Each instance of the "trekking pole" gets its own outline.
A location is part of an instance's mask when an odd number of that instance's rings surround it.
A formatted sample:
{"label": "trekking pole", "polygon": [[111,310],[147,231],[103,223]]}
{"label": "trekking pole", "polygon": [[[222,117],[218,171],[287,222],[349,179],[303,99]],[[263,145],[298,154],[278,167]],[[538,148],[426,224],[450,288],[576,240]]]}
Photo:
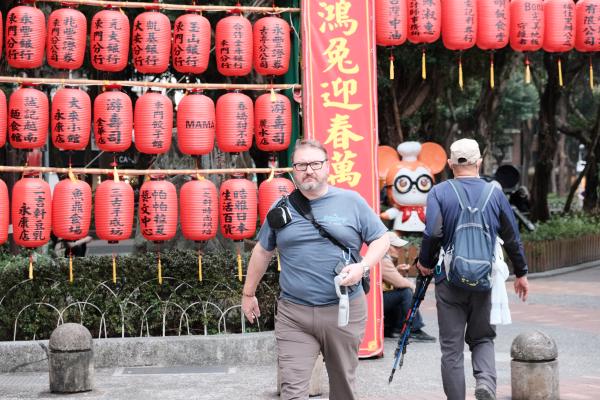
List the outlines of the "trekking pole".
{"label": "trekking pole", "polygon": [[400,336],[397,347],[395,351],[395,357],[393,367],[389,379],[388,384],[391,384],[396,370],[402,367],[403,363],[403,359],[406,352],[406,348],[409,343],[409,338],[414,318],[422,301],[423,301],[424,297],[433,275],[423,276],[419,274],[416,280],[416,287],[411,306],[405,318],[401,329]]}

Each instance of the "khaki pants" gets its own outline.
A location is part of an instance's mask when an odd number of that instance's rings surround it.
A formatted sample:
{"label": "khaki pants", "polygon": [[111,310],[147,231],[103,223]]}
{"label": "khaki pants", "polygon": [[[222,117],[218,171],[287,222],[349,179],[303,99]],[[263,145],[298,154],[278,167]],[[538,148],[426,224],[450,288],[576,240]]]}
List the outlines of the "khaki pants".
{"label": "khaki pants", "polygon": [[295,304],[285,300],[279,300],[275,328],[278,350],[278,361],[281,377],[281,400],[301,399],[308,399],[311,373],[319,352],[323,353],[329,378],[330,391],[329,400],[352,400],[357,398],[354,392],[356,366],[358,365],[358,350],[364,334],[367,315],[366,296],[360,295],[351,300],[349,324],[342,328],[337,327],[338,313],[338,305],[315,307]]}

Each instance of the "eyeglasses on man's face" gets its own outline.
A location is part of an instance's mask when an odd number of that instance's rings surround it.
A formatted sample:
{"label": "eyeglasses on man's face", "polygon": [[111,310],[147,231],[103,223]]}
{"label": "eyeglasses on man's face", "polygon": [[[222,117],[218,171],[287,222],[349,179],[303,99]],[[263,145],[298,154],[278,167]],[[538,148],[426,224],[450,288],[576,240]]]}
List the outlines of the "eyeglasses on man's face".
{"label": "eyeglasses on man's face", "polygon": [[429,175],[423,174],[413,181],[409,176],[405,175],[400,175],[395,179],[394,184],[395,189],[401,194],[407,193],[411,190],[413,186],[416,186],[417,190],[423,193],[426,193],[430,191],[433,185],[433,180]]}
{"label": "eyeglasses on man's face", "polygon": [[320,170],[323,166],[327,159],[320,161],[294,163],[292,165],[295,171],[306,171],[309,166],[313,171]]}

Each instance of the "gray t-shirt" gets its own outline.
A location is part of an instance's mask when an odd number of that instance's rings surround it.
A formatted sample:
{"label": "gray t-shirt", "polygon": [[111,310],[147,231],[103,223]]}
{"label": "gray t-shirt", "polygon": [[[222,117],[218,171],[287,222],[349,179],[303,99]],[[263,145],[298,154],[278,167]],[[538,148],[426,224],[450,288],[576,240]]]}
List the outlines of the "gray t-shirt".
{"label": "gray t-shirt", "polygon": [[[258,239],[264,249],[271,251],[277,247],[280,255],[281,269],[280,278],[281,298],[285,299],[297,304],[315,306],[335,304],[339,301],[335,291],[334,280],[335,275],[334,268],[342,258],[342,250],[327,239],[320,236],[316,228],[290,205],[287,201],[293,221],[279,230],[272,230],[267,223],[263,224],[259,232]],[[327,193],[322,197],[310,201],[314,217],[331,235],[354,250],[360,250],[364,242],[368,244],[384,235],[387,230],[385,226],[362,197],[356,192],[329,186]],[[350,294],[350,298],[363,292],[361,287]]]}

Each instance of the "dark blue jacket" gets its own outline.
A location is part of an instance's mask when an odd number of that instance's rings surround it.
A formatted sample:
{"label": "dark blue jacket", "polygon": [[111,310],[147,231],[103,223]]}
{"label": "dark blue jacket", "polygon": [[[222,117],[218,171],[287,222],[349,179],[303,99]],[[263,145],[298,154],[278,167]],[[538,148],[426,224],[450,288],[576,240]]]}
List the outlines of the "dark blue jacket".
{"label": "dark blue jacket", "polygon": [[[420,264],[428,268],[434,268],[438,260],[440,247],[448,249],[460,212],[460,205],[456,194],[448,182],[443,182],[433,187],[427,197],[426,224],[419,257]],[[526,275],[528,271],[526,260],[516,220],[510,205],[504,194],[498,188],[494,188],[492,195],[484,211],[484,218],[489,225],[492,236],[492,243],[495,243],[497,234],[504,242],[504,248],[514,268],[515,276],[520,277]],[[470,204],[475,205],[479,199],[486,182],[478,177],[458,179],[464,188]],[[445,278],[445,270],[442,264],[442,273],[436,276],[436,283]]]}

